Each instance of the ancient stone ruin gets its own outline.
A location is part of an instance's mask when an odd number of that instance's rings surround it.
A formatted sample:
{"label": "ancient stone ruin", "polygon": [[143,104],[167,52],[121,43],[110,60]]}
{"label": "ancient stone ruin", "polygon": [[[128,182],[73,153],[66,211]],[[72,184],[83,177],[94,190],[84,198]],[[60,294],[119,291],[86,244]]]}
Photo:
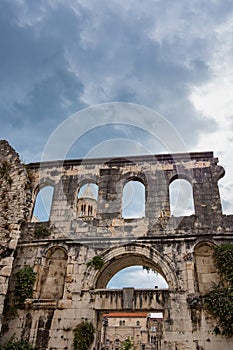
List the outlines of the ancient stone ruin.
{"label": "ancient stone ruin", "polygon": [[[107,344],[103,334],[103,322],[108,314],[114,319],[114,313],[124,312],[134,319],[137,327],[146,322],[136,320],[136,314],[157,314],[161,315],[155,326],[147,327],[148,337],[143,336],[143,342],[136,343],[137,349],[179,350],[183,349],[222,350],[233,349],[233,340],[212,333],[216,322],[204,309],[201,297],[210,288],[212,281],[218,281],[218,275],[212,259],[212,246],[232,242],[233,236],[233,215],[223,215],[217,180],[224,176],[224,171],[211,152],[138,156],[122,158],[55,161],[22,165],[17,154],[6,141],[0,141],[0,231],[1,235],[0,250],[0,272],[1,343],[14,336],[28,341],[40,349],[72,349],[75,327],[82,321],[91,322],[95,328],[94,339],[90,349],[118,350],[123,339],[116,343]],[[167,280],[168,288],[138,289],[131,288],[113,289],[106,288],[109,281],[116,273],[126,267],[140,265],[157,271]],[[175,216],[171,211],[169,187],[180,178],[190,182],[194,205],[194,214]],[[143,183],[145,196],[143,216],[132,218],[124,218],[121,198],[125,185],[130,181]],[[35,218],[34,209],[39,193],[47,186],[51,186],[53,195],[48,220],[42,223]],[[16,296],[17,272],[31,266],[34,275],[32,295]],[[91,192],[91,184],[97,185],[97,196]],[[83,185],[89,185],[81,192]]]}

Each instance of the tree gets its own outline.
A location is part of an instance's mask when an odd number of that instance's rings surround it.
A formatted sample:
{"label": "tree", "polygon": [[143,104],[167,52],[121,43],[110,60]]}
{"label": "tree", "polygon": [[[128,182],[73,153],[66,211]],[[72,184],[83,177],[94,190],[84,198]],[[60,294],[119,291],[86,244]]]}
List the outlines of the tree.
{"label": "tree", "polygon": [[204,296],[204,304],[209,313],[216,319],[218,324],[214,330],[215,334],[221,334],[227,337],[233,337],[233,244],[223,244],[214,248],[213,255],[214,262],[219,272],[221,278],[219,284],[214,284],[210,291]]}
{"label": "tree", "polygon": [[95,330],[93,324],[89,322],[85,321],[83,321],[76,326],[74,330],[73,349],[76,350],[87,350],[94,340],[94,336]]}
{"label": "tree", "polygon": [[16,298],[16,302],[17,306],[22,307],[23,307],[25,299],[28,298],[32,298],[33,296],[33,288],[36,278],[36,274],[31,266],[27,266],[22,269],[16,272],[16,280],[14,293]]}
{"label": "tree", "polygon": [[0,350],[36,350],[36,348],[32,346],[29,342],[22,340],[12,339],[8,341],[4,346],[0,346]]}
{"label": "tree", "polygon": [[133,349],[131,350],[136,350],[136,349],[133,345],[132,341],[131,340],[129,336],[122,344],[121,349],[122,350],[129,350]]}

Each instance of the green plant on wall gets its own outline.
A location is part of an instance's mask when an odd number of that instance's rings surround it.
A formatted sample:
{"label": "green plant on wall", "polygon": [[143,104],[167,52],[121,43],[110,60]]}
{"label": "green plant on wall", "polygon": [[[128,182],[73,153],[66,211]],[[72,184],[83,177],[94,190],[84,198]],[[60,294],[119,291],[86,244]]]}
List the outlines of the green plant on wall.
{"label": "green plant on wall", "polygon": [[8,343],[4,344],[6,345],[0,346],[0,350],[36,350],[36,348],[32,346],[29,342],[22,340],[12,339],[6,342]]}
{"label": "green plant on wall", "polygon": [[44,238],[50,235],[50,231],[48,227],[44,224],[38,224],[37,226],[36,224],[35,230],[35,234],[36,238]]}
{"label": "green plant on wall", "polygon": [[89,263],[88,261],[86,265],[89,267],[90,266],[94,267],[96,269],[101,269],[104,264],[103,258],[101,256],[97,255],[93,257],[91,261],[90,259]]}
{"label": "green plant on wall", "polygon": [[137,349],[133,346],[133,344],[131,340],[129,336],[122,344],[121,349],[122,350],[133,350]]}
{"label": "green plant on wall", "polygon": [[24,302],[26,298],[32,298],[33,294],[33,288],[36,278],[36,274],[37,273],[33,272],[33,268],[29,266],[26,266],[26,267],[16,272],[16,281],[15,286],[14,293],[16,300],[16,304],[19,308],[24,306]]}
{"label": "green plant on wall", "polygon": [[214,284],[210,291],[204,296],[204,304],[209,313],[216,319],[218,324],[214,330],[215,334],[221,334],[227,337],[233,337],[233,244],[223,244],[214,248],[213,255],[214,262],[219,272],[221,278],[219,284]]}
{"label": "green plant on wall", "polygon": [[74,332],[73,347],[74,350],[87,350],[93,342],[94,341],[94,337],[95,331],[94,327],[92,323],[87,321],[83,321],[77,325],[73,331]]}

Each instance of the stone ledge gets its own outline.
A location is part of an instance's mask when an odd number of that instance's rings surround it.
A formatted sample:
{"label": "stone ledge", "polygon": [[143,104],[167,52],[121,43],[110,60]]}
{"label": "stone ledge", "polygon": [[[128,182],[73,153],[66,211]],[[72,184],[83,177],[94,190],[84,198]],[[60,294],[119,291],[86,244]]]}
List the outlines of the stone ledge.
{"label": "stone ledge", "polygon": [[38,309],[56,309],[58,304],[58,300],[56,299],[26,299],[25,302],[25,308]]}

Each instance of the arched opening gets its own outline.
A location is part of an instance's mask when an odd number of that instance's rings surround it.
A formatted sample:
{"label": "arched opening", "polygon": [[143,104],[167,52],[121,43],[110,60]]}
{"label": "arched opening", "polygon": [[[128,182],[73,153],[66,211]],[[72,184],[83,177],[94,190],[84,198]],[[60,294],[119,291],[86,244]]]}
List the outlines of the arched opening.
{"label": "arched opening", "polygon": [[233,213],[233,207],[231,195],[231,185],[230,181],[226,178],[222,178],[218,181],[218,185],[221,203],[222,210],[222,214],[229,215]]}
{"label": "arched opening", "polygon": [[[99,330],[100,328],[99,342],[103,348],[109,347],[111,350],[117,348],[119,349],[130,336],[132,344],[139,348],[152,346],[157,349],[161,348],[162,344],[163,322],[165,310],[169,302],[170,290],[176,290],[180,287],[174,267],[172,267],[166,257],[153,248],[143,244],[135,244],[137,243],[109,249],[103,256],[104,265],[98,272],[90,269],[88,276],[85,282],[85,288],[92,285],[94,293],[103,307],[102,311],[99,312]],[[110,289],[112,280],[114,276],[130,267],[138,269],[143,273],[147,274],[147,270],[154,270],[165,279],[166,287],[162,289],[161,283],[156,289],[154,281],[152,288],[146,288],[142,281],[139,288],[134,283],[129,285],[125,283],[119,286],[114,286],[114,289]],[[134,271],[133,276],[133,283],[138,277],[138,271]],[[115,347],[115,340],[119,340]]]}
{"label": "arched opening", "polygon": [[178,217],[181,216],[188,216],[194,214],[195,212],[193,196],[193,191],[192,186],[189,181],[188,181],[184,179],[176,179],[171,182],[171,183],[169,187],[170,209],[171,215]]}
{"label": "arched opening", "polygon": [[127,288],[129,287],[141,289],[146,289],[150,288],[151,289],[155,288],[164,289],[168,289],[168,285],[165,279],[161,274],[156,271],[151,269],[147,267],[135,265],[137,266],[133,266],[127,267],[121,270],[114,275],[107,284],[107,288],[114,289],[123,288]]}
{"label": "arched opening", "polygon": [[45,266],[44,267],[41,282],[41,286],[40,299],[60,299],[63,297],[63,293],[65,280],[67,261],[67,255],[63,248],[51,248],[48,252],[46,256]]}
{"label": "arched opening", "polygon": [[127,182],[123,189],[122,202],[122,217],[125,218],[141,218],[145,216],[145,186],[139,181],[132,180],[132,181]]}
{"label": "arched opening", "polygon": [[31,222],[44,222],[49,221],[52,203],[53,198],[54,188],[53,186],[43,186],[45,187],[41,188],[37,194],[34,207],[32,218]]}
{"label": "arched opening", "polygon": [[141,245],[136,245],[131,244],[123,247],[118,247],[110,250],[106,253],[104,257],[105,263],[103,267],[98,271],[94,270],[90,271],[89,277],[85,281],[85,286],[90,288],[92,285],[94,289],[106,289],[107,285],[114,275],[125,268],[135,266],[140,266],[142,273],[143,271],[143,266],[148,269],[154,270],[163,277],[166,281],[170,289],[175,289],[179,288],[179,282],[176,275],[174,273],[174,268],[172,268],[166,258],[157,251],[148,247],[143,246],[143,253]]}
{"label": "arched opening", "polygon": [[197,277],[198,285],[198,289],[200,293],[206,293],[211,287],[213,283],[217,283],[219,280],[219,278],[216,267],[215,267],[213,259],[213,249],[214,245],[212,243],[206,242],[202,242],[197,245],[194,250],[195,262],[195,266]]}
{"label": "arched opening", "polygon": [[78,193],[77,206],[77,216],[82,219],[85,220],[90,220],[96,217],[97,204],[98,198],[98,186],[95,184],[91,183],[87,183],[81,187]]}

